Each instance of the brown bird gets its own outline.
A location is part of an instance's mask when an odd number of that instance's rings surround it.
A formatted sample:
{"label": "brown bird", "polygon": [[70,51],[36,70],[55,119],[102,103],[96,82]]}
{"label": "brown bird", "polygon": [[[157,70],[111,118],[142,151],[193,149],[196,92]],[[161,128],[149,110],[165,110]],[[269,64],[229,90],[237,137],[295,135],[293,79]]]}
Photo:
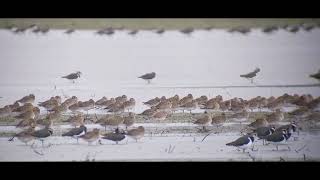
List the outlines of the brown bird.
{"label": "brown bird", "polygon": [[150,118],[157,112],[157,108],[155,107],[151,107],[151,108],[144,111],[140,114],[138,115],[148,116],[146,117]]}
{"label": "brown bird", "polygon": [[67,105],[62,103],[61,105],[57,106],[48,112],[57,112],[62,113],[67,111],[68,110],[68,106]]}
{"label": "brown bird", "polygon": [[192,101],[193,99],[193,98],[192,94],[188,94],[188,95],[182,98],[179,102],[180,107],[187,103]]}
{"label": "brown bird", "polygon": [[135,114],[131,112],[129,112],[129,115],[125,117],[124,118],[123,124],[126,126],[126,129],[134,124],[135,120]]}
{"label": "brown bird", "polygon": [[107,108],[113,104],[117,103],[115,102],[117,101],[113,98],[110,98],[110,100],[107,100],[103,102],[100,106],[102,107],[106,107]]}
{"label": "brown bird", "polygon": [[48,111],[50,111],[56,107],[60,105],[59,104],[57,100],[53,99],[54,100],[49,101],[51,100],[47,101],[44,102],[38,105],[41,107],[43,107]]}
{"label": "brown bird", "polygon": [[129,101],[125,101],[122,105],[124,109],[124,111],[128,110],[128,112],[134,108],[136,103],[135,100],[136,99],[130,98]]}
{"label": "brown bird", "polygon": [[136,140],[136,142],[144,136],[145,130],[143,126],[139,126],[138,128],[132,129],[127,131],[126,134],[128,136]]}
{"label": "brown bird", "polygon": [[245,110],[241,111],[243,112],[236,113],[231,115],[230,118],[235,120],[236,121],[240,122],[240,124],[243,122],[248,120],[249,116],[249,112],[248,112]]}
{"label": "brown bird", "polygon": [[13,141],[15,139],[13,138],[18,138],[19,140],[27,145],[28,145],[28,142],[30,142],[36,138],[33,135],[32,137],[32,133],[35,131],[35,127],[31,127],[26,130],[16,134],[11,138],[10,137],[9,141]]}
{"label": "brown bird", "polygon": [[15,104],[9,105],[9,106],[11,110],[11,112],[14,112],[17,108],[21,107],[20,106],[18,102],[13,103]]}
{"label": "brown bird", "polygon": [[303,106],[290,112],[287,114],[297,117],[301,117],[305,116],[311,112],[311,110],[307,107]]}
{"label": "brown bird", "polygon": [[94,108],[95,103],[93,99],[90,99],[90,100],[82,102],[81,103],[79,100],[78,105],[81,110],[87,111],[90,110]]}
{"label": "brown bird", "polygon": [[23,113],[27,111],[32,111],[34,107],[31,103],[28,103],[24,104],[25,105],[19,107],[12,111],[13,112],[17,112],[15,113],[19,114]]}
{"label": "brown bird", "polygon": [[96,128],[92,130],[93,131],[88,132],[85,134],[79,137],[80,138],[89,143],[87,144],[89,145],[93,144],[91,143],[98,140],[100,136],[100,130]]}
{"label": "brown bird", "polygon": [[168,115],[168,112],[164,111],[159,111],[155,113],[154,113],[152,117],[155,121],[162,121],[166,119]]}
{"label": "brown bird", "polygon": [[79,102],[72,105],[67,108],[74,113],[79,111],[80,109],[79,104],[80,100]]}
{"label": "brown bird", "polygon": [[6,117],[11,115],[11,109],[9,105],[6,105],[8,106],[4,106],[3,108],[0,108],[0,117]]}
{"label": "brown bird", "polygon": [[68,107],[78,102],[78,98],[76,96],[72,96],[71,98],[65,100],[62,104],[64,104]]}
{"label": "brown bird", "polygon": [[99,119],[94,123],[99,124],[104,127],[105,127],[105,132],[106,130],[107,125],[108,127],[108,118],[109,118],[113,115],[107,114],[106,115]]}
{"label": "brown bird", "polygon": [[163,101],[159,103],[156,107],[158,110],[170,110],[170,109],[172,105],[170,101],[166,100],[167,101]]}
{"label": "brown bird", "polygon": [[116,127],[118,128],[120,124],[123,124],[124,120],[124,118],[120,116],[116,115],[115,116],[111,116],[108,118],[107,119],[106,124],[107,126]]}
{"label": "brown bird", "polygon": [[20,121],[16,126],[16,128],[27,129],[25,128],[35,127],[36,125],[36,123],[34,119],[24,119]]}
{"label": "brown bird", "polygon": [[196,102],[200,105],[205,105],[206,104],[208,100],[207,96],[202,96],[200,97],[195,99]]}
{"label": "brown bird", "polygon": [[71,124],[71,125],[76,127],[84,124],[84,115],[81,113],[78,114],[74,116],[69,117],[67,120],[66,120],[62,122],[67,122]]}
{"label": "brown bird", "polygon": [[209,126],[212,122],[212,116],[205,111],[204,114],[205,115],[199,118],[194,122],[192,123],[197,125],[199,126],[202,126],[203,127],[203,131],[207,131],[206,128],[206,126]]}
{"label": "brown bird", "polygon": [[146,102],[143,102],[143,104],[149,106],[150,107],[158,105],[160,102],[160,98],[156,97],[156,98],[151,99]]}
{"label": "brown bird", "polygon": [[34,119],[36,115],[33,109],[31,110],[29,110],[20,114],[16,116],[13,116],[17,119],[24,119],[22,120]]}
{"label": "brown bird", "polygon": [[269,121],[267,122],[271,124],[274,123],[281,121],[284,119],[284,113],[280,111],[282,110],[278,109],[277,108],[276,112],[272,113],[271,114],[266,116],[266,120]]}
{"label": "brown bird", "polygon": [[198,107],[198,102],[195,100],[191,100],[193,101],[183,104],[185,105],[179,106],[183,109],[183,113],[185,110],[190,111],[190,115],[191,113],[191,111],[197,109]]}
{"label": "brown bird", "polygon": [[180,100],[178,95],[177,94],[172,97],[168,98],[168,99],[171,103],[174,102],[179,102],[179,100]]}
{"label": "brown bird", "polygon": [[29,95],[24,97],[19,100],[15,101],[23,104],[30,103],[32,103],[30,104],[34,103],[35,99],[35,96],[32,94]]}
{"label": "brown bird", "polygon": [[174,100],[169,102],[171,102],[171,108],[172,112],[174,112],[180,109],[179,104],[179,100]]}
{"label": "brown bird", "polygon": [[115,98],[116,102],[118,102],[122,104],[123,103],[126,101],[127,101],[127,96],[125,95],[121,95],[123,96],[119,96]]}
{"label": "brown bird", "polygon": [[250,128],[256,129],[260,127],[265,127],[269,125],[268,120],[267,122],[266,118],[259,118],[257,119],[253,122],[248,125],[249,129]]}
{"label": "brown bird", "polygon": [[218,102],[216,101],[208,101],[202,109],[212,110],[216,111],[220,109],[220,106]]}
{"label": "brown bird", "polygon": [[95,105],[99,107],[102,107],[103,103],[104,103],[108,100],[105,96],[95,102]]}
{"label": "brown bird", "polygon": [[226,122],[227,120],[225,113],[221,113],[221,115],[213,116],[212,119],[212,124],[215,125],[219,126],[220,125]]}

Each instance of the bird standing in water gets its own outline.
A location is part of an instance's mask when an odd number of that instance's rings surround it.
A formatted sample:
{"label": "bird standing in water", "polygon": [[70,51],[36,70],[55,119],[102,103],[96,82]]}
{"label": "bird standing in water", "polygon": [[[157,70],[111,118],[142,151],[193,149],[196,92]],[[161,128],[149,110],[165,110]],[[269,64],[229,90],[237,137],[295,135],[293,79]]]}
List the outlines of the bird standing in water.
{"label": "bird standing in water", "polygon": [[81,75],[83,74],[79,71],[75,72],[77,73],[72,73],[66,76],[61,77],[64,78],[74,81],[72,82],[75,83],[75,81],[73,80],[80,78],[80,74]]}
{"label": "bird standing in water", "polygon": [[145,80],[149,83],[147,84],[150,84],[151,80],[155,78],[156,74],[155,72],[151,72],[153,73],[148,73],[143,75],[137,78],[140,78]]}

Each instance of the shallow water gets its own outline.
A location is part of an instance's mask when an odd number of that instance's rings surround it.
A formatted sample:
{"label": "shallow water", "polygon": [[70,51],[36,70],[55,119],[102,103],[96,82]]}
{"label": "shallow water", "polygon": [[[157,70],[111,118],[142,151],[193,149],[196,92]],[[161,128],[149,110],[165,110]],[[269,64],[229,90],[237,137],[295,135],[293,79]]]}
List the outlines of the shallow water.
{"label": "shallow water", "polygon": [[[176,31],[168,31],[161,35],[146,31],[141,31],[135,36],[129,36],[126,31],[118,32],[111,36],[96,36],[93,31],[78,31],[68,36],[61,30],[52,30],[46,35],[39,35],[28,32],[18,35],[5,30],[0,30],[0,97],[0,106],[11,103],[25,95],[33,92],[36,96],[36,101],[43,101],[54,95],[78,96],[80,100],[99,99],[103,96],[112,97],[125,94],[129,97],[133,97],[137,100],[136,112],[141,112],[146,107],[140,103],[156,96],[172,96],[176,94],[183,96],[191,92],[194,96],[206,95],[212,97],[220,94],[227,98],[236,96],[246,98],[257,96],[266,96],[299,93],[297,94],[309,93],[315,96],[320,96],[319,87],[297,88],[192,88],[195,87],[225,85],[250,85],[249,81],[238,76],[259,67],[261,71],[255,81],[258,85],[271,84],[275,85],[292,84],[303,84],[316,83],[317,81],[308,77],[309,74],[317,72],[320,66],[320,29],[309,32],[301,31],[295,34],[289,33],[281,30],[269,35],[263,34],[258,29],[247,35],[232,34],[223,30],[203,31],[197,31],[189,36]],[[84,74],[75,84],[59,77],[78,70]],[[154,71],[158,75],[150,85],[137,77],[142,74]],[[177,88],[185,85],[191,88]]]}

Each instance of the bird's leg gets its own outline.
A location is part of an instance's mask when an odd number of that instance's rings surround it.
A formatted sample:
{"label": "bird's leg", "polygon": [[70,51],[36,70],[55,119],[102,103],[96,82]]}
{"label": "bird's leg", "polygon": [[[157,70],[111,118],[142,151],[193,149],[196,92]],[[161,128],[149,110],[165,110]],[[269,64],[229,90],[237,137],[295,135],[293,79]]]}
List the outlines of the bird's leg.
{"label": "bird's leg", "polygon": [[278,152],[278,145],[276,145],[276,148]]}
{"label": "bird's leg", "polygon": [[41,139],[40,141],[42,142],[42,148],[44,145],[44,140]]}
{"label": "bird's leg", "polygon": [[74,79],[73,82],[72,80],[73,84],[75,83]]}
{"label": "bird's leg", "polygon": [[245,149],[243,149],[243,153],[245,153]]}
{"label": "bird's leg", "polygon": [[137,138],[136,140],[136,144],[138,142]]}
{"label": "bird's leg", "polygon": [[118,141],[116,141],[116,144],[118,144]]}
{"label": "bird's leg", "polygon": [[77,139],[77,144],[79,144],[78,140],[78,136],[76,139]]}

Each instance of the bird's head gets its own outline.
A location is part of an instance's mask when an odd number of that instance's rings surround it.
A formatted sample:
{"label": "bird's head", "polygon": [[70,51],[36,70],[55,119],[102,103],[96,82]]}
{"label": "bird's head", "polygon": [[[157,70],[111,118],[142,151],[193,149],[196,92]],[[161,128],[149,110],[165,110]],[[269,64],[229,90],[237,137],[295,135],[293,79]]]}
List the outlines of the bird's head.
{"label": "bird's head", "polygon": [[82,75],[83,74],[79,71],[76,72],[76,73],[78,76],[79,78],[81,74]]}

